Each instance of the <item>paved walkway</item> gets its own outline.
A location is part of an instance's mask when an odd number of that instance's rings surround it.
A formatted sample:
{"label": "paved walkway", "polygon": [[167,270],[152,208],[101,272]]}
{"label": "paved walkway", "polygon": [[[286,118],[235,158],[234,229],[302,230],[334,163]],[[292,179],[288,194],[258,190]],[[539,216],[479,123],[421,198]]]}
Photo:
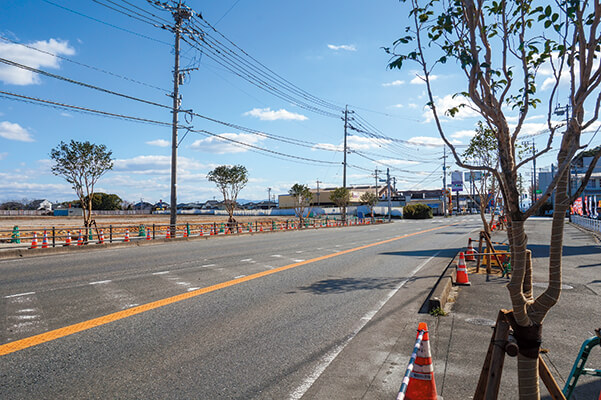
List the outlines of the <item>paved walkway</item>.
{"label": "paved walkway", "polygon": [[[439,394],[446,400],[463,400],[472,398],[492,333],[492,327],[500,308],[510,309],[511,305],[506,287],[508,279],[495,275],[486,280],[486,275],[474,274],[469,276],[473,286],[460,288],[451,312],[448,316],[439,318],[430,326],[436,377]],[[593,236],[571,225],[566,225],[564,237],[564,290],[559,302],[550,312],[543,325],[543,348],[550,350],[543,357],[562,389],[583,341],[594,335],[594,329],[601,327],[601,248]],[[551,225],[550,219],[531,219],[527,224],[529,248],[533,250],[534,260],[534,285],[535,295],[541,294],[546,286],[548,267],[548,247]],[[499,399],[517,399],[517,358],[506,357]],[[571,400],[596,400],[601,392],[601,378],[582,375]],[[593,368],[601,368],[601,348],[594,348],[586,366]],[[506,232],[497,232],[492,238],[496,241],[506,241]],[[545,388],[541,385],[542,399],[550,399]]]}

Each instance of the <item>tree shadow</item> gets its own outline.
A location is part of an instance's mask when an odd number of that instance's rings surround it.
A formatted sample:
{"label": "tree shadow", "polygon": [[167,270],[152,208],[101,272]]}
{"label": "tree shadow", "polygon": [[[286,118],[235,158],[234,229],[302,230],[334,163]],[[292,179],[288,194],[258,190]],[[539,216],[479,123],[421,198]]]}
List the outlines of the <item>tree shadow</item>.
{"label": "tree shadow", "polygon": [[[582,255],[601,254],[601,247],[596,245],[590,246],[563,246],[563,256],[575,256]],[[533,257],[537,258],[548,257],[549,255],[549,245],[532,244],[528,244],[528,249],[532,250]]]}
{"label": "tree shadow", "polygon": [[584,268],[597,267],[601,267],[601,263],[596,263],[598,264],[590,264],[584,265],[580,265],[576,268]]}
{"label": "tree shadow", "polygon": [[322,280],[305,287],[299,287],[299,290],[318,295],[343,293],[360,290],[391,290],[397,287],[402,282],[410,283],[420,279],[432,278],[437,276],[432,275],[430,276],[414,277],[408,278],[404,277],[388,278],[365,278],[361,279],[353,278],[335,278]]}
{"label": "tree shadow", "polygon": [[454,256],[459,252],[467,249],[462,247],[460,248],[431,249],[417,250],[387,252],[379,253],[379,255],[392,255],[397,256],[420,257],[431,257],[437,254],[435,258],[448,258]]}

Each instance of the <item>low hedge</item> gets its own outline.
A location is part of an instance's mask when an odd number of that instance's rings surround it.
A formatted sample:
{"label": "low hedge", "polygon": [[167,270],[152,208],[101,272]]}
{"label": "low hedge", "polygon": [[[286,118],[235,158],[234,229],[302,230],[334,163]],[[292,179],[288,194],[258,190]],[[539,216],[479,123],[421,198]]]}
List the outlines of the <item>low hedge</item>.
{"label": "low hedge", "polygon": [[414,204],[408,205],[403,208],[403,217],[407,219],[429,219],[433,218],[433,214],[432,209],[428,206],[424,204],[418,204]]}

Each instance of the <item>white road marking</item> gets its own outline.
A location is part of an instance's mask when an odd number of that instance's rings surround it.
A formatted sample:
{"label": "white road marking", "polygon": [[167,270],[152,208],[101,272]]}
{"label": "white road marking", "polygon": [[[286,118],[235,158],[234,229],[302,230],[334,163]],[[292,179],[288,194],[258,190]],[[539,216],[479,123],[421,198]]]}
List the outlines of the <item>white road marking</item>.
{"label": "white road marking", "polygon": [[202,268],[206,268],[215,266],[217,264],[207,264],[199,266]]}
{"label": "white road marking", "polygon": [[306,261],[303,259],[292,259],[292,261],[296,263]]}
{"label": "white road marking", "polygon": [[249,259],[243,259],[239,261],[241,262],[248,262],[252,261],[252,258],[247,258]]}
{"label": "white road marking", "polygon": [[91,282],[88,284],[93,285],[100,285],[112,282],[112,280],[102,280],[104,281],[99,281]]}
{"label": "white road marking", "polygon": [[302,251],[296,251],[295,253],[299,254],[304,252]]}
{"label": "white road marking", "polygon": [[200,289],[199,287],[191,287],[186,290],[188,291],[192,291]]}
{"label": "white road marking", "polygon": [[270,257],[275,257],[279,258],[283,256],[282,255],[276,254],[277,255],[273,255]]}
{"label": "white road marking", "polygon": [[171,271],[162,271],[158,272],[152,273],[152,275],[162,275],[167,274]]}
{"label": "white road marking", "polygon": [[300,386],[289,395],[289,400],[300,400],[303,396],[311,387],[326,369],[344,349],[358,334],[386,303],[418,272],[430,261],[441,252],[439,251],[418,266],[410,273],[409,277],[405,279],[401,282],[392,290],[388,294],[374,309],[366,313],[360,320],[359,324],[347,338],[344,342],[322,357],[318,364],[312,373],[308,375]]}
{"label": "white road marking", "polygon": [[234,279],[238,279],[247,276],[245,275],[241,275],[234,277]]}
{"label": "white road marking", "polygon": [[26,296],[35,294],[35,292],[28,292],[24,293],[15,294],[11,295],[5,296],[3,297],[7,299],[9,298],[12,298],[17,297]]}

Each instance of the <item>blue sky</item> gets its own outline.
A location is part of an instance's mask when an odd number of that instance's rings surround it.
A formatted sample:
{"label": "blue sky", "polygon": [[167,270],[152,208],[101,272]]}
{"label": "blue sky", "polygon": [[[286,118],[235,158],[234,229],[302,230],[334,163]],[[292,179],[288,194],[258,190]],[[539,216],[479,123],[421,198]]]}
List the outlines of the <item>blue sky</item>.
{"label": "blue sky", "polygon": [[[178,202],[202,201],[221,196],[205,176],[213,167],[224,164],[243,164],[249,171],[249,183],[239,197],[254,200],[266,199],[268,187],[275,194],[285,193],[296,182],[314,187],[318,178],[321,186],[342,186],[343,109],[348,103],[353,123],[398,140],[377,140],[349,129],[347,184],[374,184],[373,170],[391,168],[391,175],[397,178],[397,189],[439,189],[442,184],[442,142],[426,109],[425,87],[414,70],[392,71],[386,68],[389,57],[382,49],[403,34],[407,21],[407,6],[395,0],[361,1],[331,1],[231,0],[209,1],[189,0],[185,3],[220,32],[208,31],[213,39],[234,49],[229,40],[279,76],[281,85],[292,84],[318,99],[308,109],[298,106],[298,100],[282,99],[251,84],[219,63],[219,54],[198,50],[182,42],[182,68],[192,68],[180,90],[184,110],[285,139],[276,140],[197,117],[182,119],[182,124],[256,147],[252,148],[197,132],[180,131],[178,182]],[[172,22],[171,15],[140,0],[21,0],[0,2],[0,57],[57,75],[167,106],[171,103],[174,34],[102,6],[138,8]],[[0,201],[43,198],[62,201],[76,198],[69,184],[50,172],[49,151],[62,141],[77,140],[104,144],[114,152],[115,168],[100,179],[95,191],[115,193],[128,202],[169,200],[171,128],[61,109],[0,97]],[[118,114],[170,123],[170,110],[104,93],[0,63],[0,91]],[[456,70],[440,70],[433,81],[441,107],[457,104],[451,95],[461,89]],[[478,119],[468,109],[452,120],[445,118],[449,135],[455,143],[466,145]],[[545,128],[543,114],[532,114],[524,134],[537,132]],[[538,161],[539,166],[550,165],[551,156]],[[534,138],[541,147],[545,139],[543,134]],[[241,75],[245,75],[238,64],[235,69]]]}

